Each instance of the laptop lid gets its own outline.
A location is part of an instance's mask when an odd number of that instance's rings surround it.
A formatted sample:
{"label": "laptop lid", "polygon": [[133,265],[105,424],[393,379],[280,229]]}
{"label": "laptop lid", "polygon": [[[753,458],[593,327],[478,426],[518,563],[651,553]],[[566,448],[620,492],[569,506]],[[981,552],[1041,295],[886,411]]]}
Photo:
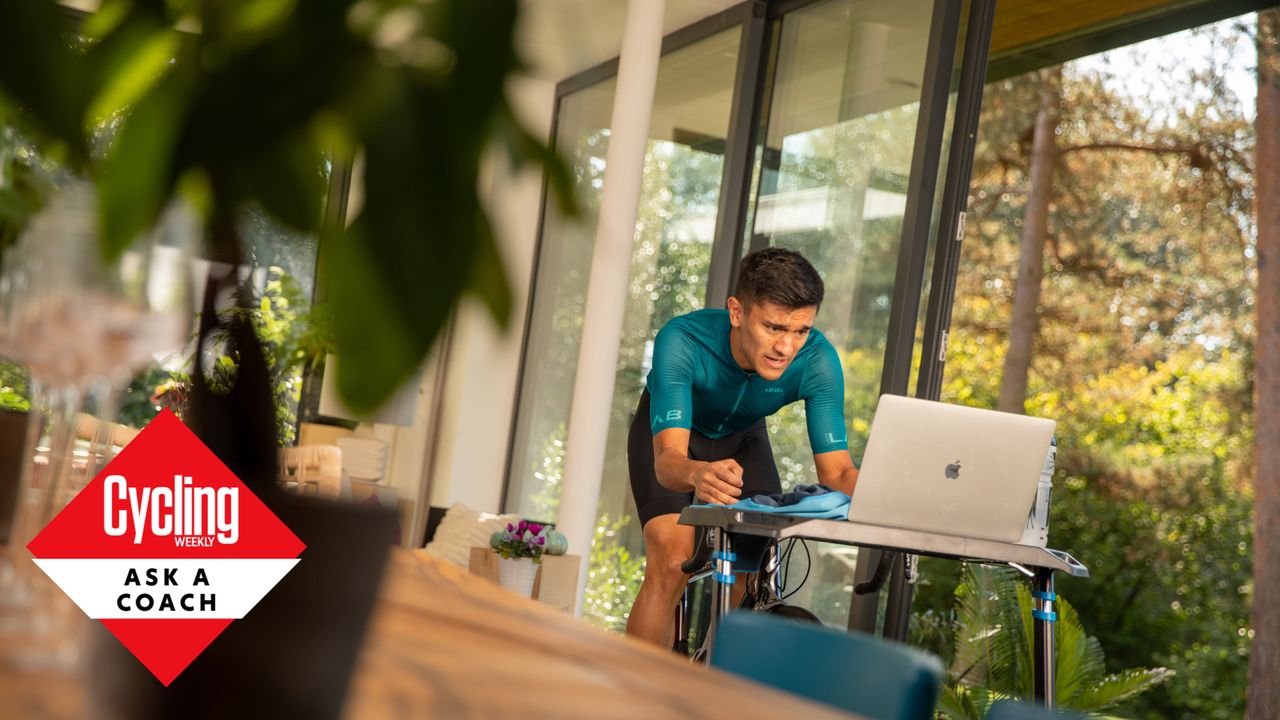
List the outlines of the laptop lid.
{"label": "laptop lid", "polygon": [[891,395],[880,397],[847,519],[857,522],[1014,543],[1021,539],[1057,422],[1051,420]]}

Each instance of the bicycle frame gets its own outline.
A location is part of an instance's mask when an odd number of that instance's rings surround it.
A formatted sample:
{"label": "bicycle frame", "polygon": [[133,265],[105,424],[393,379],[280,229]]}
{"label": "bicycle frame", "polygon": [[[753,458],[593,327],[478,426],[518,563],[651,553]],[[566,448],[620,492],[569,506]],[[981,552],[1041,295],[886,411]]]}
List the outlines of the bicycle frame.
{"label": "bicycle frame", "polygon": [[[724,572],[730,565],[721,554],[733,558],[733,538],[724,532],[724,537],[716,537],[719,530],[712,528],[696,539],[694,554],[682,567],[689,575],[684,591],[675,609],[675,638],[672,650],[683,655],[690,655],[689,636],[691,630],[690,591],[696,582],[711,576],[717,584],[713,591],[712,602],[720,605],[716,616],[722,616],[732,604],[732,586],[736,578]],[[777,541],[770,541],[763,556],[759,572],[747,576],[747,588],[739,606],[753,612],[765,612],[777,605],[782,604],[779,572],[781,561],[781,553]],[[715,628],[710,626],[691,655],[696,663],[705,659],[705,652],[714,638]],[[713,553],[718,541],[722,549]]]}

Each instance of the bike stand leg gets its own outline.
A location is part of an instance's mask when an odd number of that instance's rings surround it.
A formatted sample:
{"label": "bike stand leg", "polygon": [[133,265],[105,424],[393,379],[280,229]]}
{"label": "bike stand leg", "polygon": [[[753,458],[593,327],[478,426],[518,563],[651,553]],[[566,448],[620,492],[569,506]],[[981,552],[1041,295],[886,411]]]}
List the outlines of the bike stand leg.
{"label": "bike stand leg", "polygon": [[1054,589],[1053,571],[1045,568],[1036,568],[1032,581],[1033,587],[1033,623],[1034,643],[1033,648],[1037,669],[1034,680],[1034,699],[1047,708],[1053,709],[1056,703],[1055,694],[1054,629],[1057,616],[1052,605],[1057,598]]}
{"label": "bike stand leg", "polygon": [[686,583],[684,590],[677,604],[675,612],[675,621],[676,633],[674,645],[674,650],[681,655],[688,655],[689,626],[690,584]]}
{"label": "bike stand leg", "polygon": [[703,645],[706,651],[706,660],[710,663],[714,645],[715,636],[719,620],[730,610],[732,602],[732,586],[734,582],[733,563],[736,558],[733,549],[733,541],[729,533],[722,529],[713,527],[711,541],[715,550],[712,556],[713,560],[715,591],[713,595],[710,622],[707,635],[707,640]]}

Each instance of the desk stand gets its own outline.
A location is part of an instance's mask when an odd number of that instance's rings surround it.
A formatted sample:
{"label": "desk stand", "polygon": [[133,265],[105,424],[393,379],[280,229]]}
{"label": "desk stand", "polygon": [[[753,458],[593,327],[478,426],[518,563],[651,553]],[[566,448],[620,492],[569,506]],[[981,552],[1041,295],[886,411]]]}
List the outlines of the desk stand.
{"label": "desk stand", "polygon": [[1034,698],[1046,707],[1053,708],[1056,703],[1054,646],[1053,625],[1056,621],[1056,612],[1052,609],[1055,598],[1053,569],[1037,567],[1032,578],[1033,590],[1033,647],[1035,668],[1033,672]]}
{"label": "desk stand", "polygon": [[748,512],[721,506],[690,506],[681,513],[680,524],[708,528],[714,553],[714,578],[718,584],[712,602],[710,633],[706,647],[710,654],[717,622],[730,608],[735,556],[733,535],[738,534],[767,537],[773,540],[797,538],[991,564],[1008,564],[1032,578],[1033,611],[1034,691],[1036,700],[1051,709],[1055,705],[1053,624],[1057,618],[1052,606],[1056,598],[1053,572],[1064,572],[1075,577],[1088,577],[1088,569],[1065,552],[1031,546],[839,520],[819,520],[781,514]]}

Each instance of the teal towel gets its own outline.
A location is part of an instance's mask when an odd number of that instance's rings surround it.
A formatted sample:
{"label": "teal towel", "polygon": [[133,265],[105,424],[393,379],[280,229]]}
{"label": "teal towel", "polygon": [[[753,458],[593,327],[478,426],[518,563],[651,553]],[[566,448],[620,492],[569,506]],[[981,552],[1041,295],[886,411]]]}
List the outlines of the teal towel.
{"label": "teal towel", "polygon": [[851,497],[841,492],[835,491],[818,495],[809,496],[792,505],[779,507],[760,504],[751,499],[741,500],[727,507],[732,509],[755,512],[783,514],[816,519],[842,519],[847,518]]}

